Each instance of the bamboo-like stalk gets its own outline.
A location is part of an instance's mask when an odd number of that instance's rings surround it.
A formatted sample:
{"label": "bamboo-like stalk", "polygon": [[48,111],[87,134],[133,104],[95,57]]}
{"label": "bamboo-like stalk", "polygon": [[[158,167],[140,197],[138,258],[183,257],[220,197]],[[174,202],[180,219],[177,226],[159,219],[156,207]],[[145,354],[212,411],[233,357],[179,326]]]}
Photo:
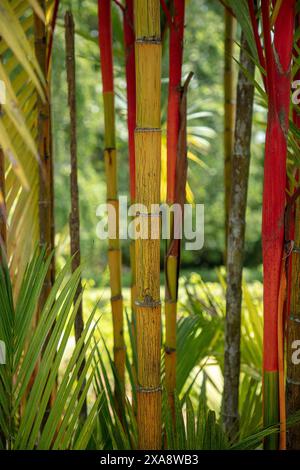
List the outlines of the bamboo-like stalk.
{"label": "bamboo-like stalk", "polygon": [[[139,215],[138,219],[142,230],[148,228],[148,237],[144,232],[144,238],[136,239],[136,271],[137,289],[136,316],[138,375],[137,401],[138,407],[137,419],[138,427],[138,444],[140,449],[159,449],[161,445],[161,372],[160,362],[161,358],[161,313],[160,290],[160,253],[159,214],[151,211],[151,205],[160,203],[161,128],[160,114],[161,76],[160,0],[135,0],[134,6],[135,32],[136,81],[137,123],[135,134],[136,176],[136,202],[145,205],[147,212]],[[156,238],[151,235],[150,225],[156,225]]]}
{"label": "bamboo-like stalk", "polygon": [[232,159],[234,140],[235,112],[235,98],[234,61],[233,57],[235,36],[236,34],[236,20],[228,8],[225,7],[224,12],[225,17],[224,50],[224,198],[225,220],[225,226],[224,230],[225,236],[225,252],[224,260],[226,265],[226,255],[228,235],[228,229],[231,191]]}
{"label": "bamboo-like stalk", "polygon": [[[176,202],[176,187],[178,187],[178,177],[184,185],[186,178],[186,171],[182,174],[178,175],[176,169],[177,169],[178,161],[184,159],[186,165],[186,147],[179,150],[180,125],[185,123],[186,115],[186,110],[180,114],[181,99],[182,95],[181,82],[183,51],[184,26],[185,8],[185,0],[173,0],[172,5],[172,12],[167,11],[165,3],[163,2],[164,9],[166,13],[170,29],[169,52],[169,77],[168,100],[167,135],[167,201],[170,206]],[[165,351],[165,383],[171,411],[174,419],[175,415],[174,394],[176,386],[176,327],[177,311],[178,281],[180,258],[180,244],[174,240],[174,227],[173,212],[170,211],[169,223],[170,229],[170,239],[167,243],[167,251],[165,259],[165,308],[166,328]],[[187,132],[185,127],[183,133]]]}
{"label": "bamboo-like stalk", "polygon": [[232,171],[231,182],[231,195],[228,226],[227,267],[226,265],[227,279],[226,304],[224,372],[223,419],[225,430],[230,440],[237,438],[239,427],[239,412],[238,408],[239,400],[240,352],[241,318],[242,290],[242,280],[245,234],[247,197],[250,157],[251,136],[254,90],[254,74],[255,68],[244,33],[242,33],[239,63],[243,67],[239,70],[236,94],[236,112],[234,142],[234,147],[231,162]]}
{"label": "bamboo-like stalk", "polygon": [[[114,207],[117,219],[119,218],[119,207],[117,177],[117,160],[115,140],[115,120],[114,97],[113,72],[112,37],[111,14],[111,4],[110,0],[98,0],[99,38],[103,92],[105,127],[105,134],[104,138],[105,144],[104,156],[107,185],[107,202]],[[114,345],[114,362],[116,371],[118,378],[115,385],[115,389],[117,402],[121,409],[124,398],[125,376],[125,347],[123,331],[123,303],[121,285],[121,253],[119,239],[119,228],[117,225],[116,232],[116,238],[109,238],[108,259],[110,275],[111,303],[113,323]],[[110,232],[111,224],[115,222],[109,218],[108,223]]]}
{"label": "bamboo-like stalk", "polygon": [[[254,10],[254,2],[249,0],[250,15],[261,65],[265,66],[266,72],[265,84],[268,97],[268,119],[266,137],[264,175],[263,206],[262,237],[264,281],[264,330],[263,375],[264,425],[268,426],[281,421],[280,447],[285,448],[285,413],[284,368],[283,316],[285,281],[285,272],[282,259],[284,254],[284,226],[283,222],[285,206],[287,135],[289,120],[290,88],[291,75],[290,70],[293,43],[295,11],[295,0],[287,0],[281,3],[279,13],[275,22],[274,33],[272,42],[270,19],[270,0],[265,0],[261,4],[264,45],[264,56],[260,40]],[[264,445],[266,449],[276,449],[279,445],[278,436],[272,435],[265,439]]]}
{"label": "bamboo-like stalk", "polygon": [[[76,99],[75,43],[74,32],[74,22],[72,13],[68,11],[65,15],[65,32],[66,54],[66,65],[68,89],[68,101],[70,116],[70,148],[71,168],[70,179],[71,201],[71,210],[69,222],[70,236],[70,244],[72,260],[72,273],[80,266],[81,261],[80,248],[80,224],[79,201],[77,170],[77,122]],[[79,303],[75,321],[75,340],[78,342],[82,334],[84,327],[82,298]],[[78,304],[78,300],[82,293],[82,284],[80,279],[74,299],[74,305]],[[80,414],[83,424],[87,417],[87,404],[85,399]],[[83,360],[77,375],[80,377],[85,366],[85,360]],[[85,379],[82,385],[82,391],[85,386]]]}

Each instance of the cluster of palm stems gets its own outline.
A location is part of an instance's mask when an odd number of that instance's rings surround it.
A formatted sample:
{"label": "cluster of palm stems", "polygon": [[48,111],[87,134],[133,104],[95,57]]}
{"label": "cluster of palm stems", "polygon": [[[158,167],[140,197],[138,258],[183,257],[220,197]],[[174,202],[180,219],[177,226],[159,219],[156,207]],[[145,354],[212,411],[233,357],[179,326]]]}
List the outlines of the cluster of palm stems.
{"label": "cluster of palm stems", "polygon": [[[299,427],[295,426],[287,431],[287,421],[299,408],[299,372],[293,358],[293,350],[297,336],[298,308],[296,304],[299,288],[297,284],[299,259],[297,247],[298,227],[298,174],[297,163],[298,143],[298,110],[291,98],[291,84],[298,74],[298,2],[292,0],[285,1],[253,0],[238,2],[229,0],[225,2],[228,15],[235,16],[241,24],[248,50],[246,64],[242,59],[242,48],[239,64],[248,81],[248,86],[256,87],[263,104],[268,110],[265,150],[262,213],[262,240],[264,293],[263,298],[264,312],[263,365],[263,418],[265,427],[280,422],[280,434],[266,438],[264,444],[266,449],[299,448]],[[239,361],[242,259],[243,247],[234,236],[239,226],[244,240],[245,205],[247,195],[248,168],[241,166],[241,156],[250,157],[250,142],[248,137],[248,150],[241,145],[238,126],[240,112],[248,108],[248,121],[251,130],[251,99],[241,107],[241,81],[239,77],[237,88],[235,135],[234,149],[232,154],[231,187],[231,204],[229,208],[227,236],[227,319],[226,324],[224,376],[225,381],[224,414],[228,433],[234,434],[238,428],[238,407]],[[261,76],[262,86],[254,79],[254,64],[256,64]],[[244,145],[247,137],[244,129]],[[244,195],[241,199],[241,187]],[[230,396],[235,398],[228,401]]]}
{"label": "cluster of palm stems", "polygon": [[[80,268],[76,127],[74,24],[70,13],[65,17],[68,88],[71,129],[71,206],[70,227],[73,276],[66,286],[62,287],[63,273],[55,280],[53,249],[54,242],[53,171],[51,132],[50,78],[53,35],[59,2],[48,0],[30,2],[31,15],[24,14],[29,8],[27,2],[2,0],[0,20],[1,34],[0,53],[6,57],[9,43],[13,54],[0,67],[0,77],[5,82],[9,99],[3,106],[4,118],[0,120],[1,258],[1,286],[6,285],[1,297],[3,312],[14,312],[4,319],[20,337],[5,337],[12,356],[13,381],[1,372],[1,404],[9,418],[20,408],[22,417],[17,431],[10,419],[1,418],[1,443],[14,448],[34,448],[38,435],[40,448],[67,446],[82,447],[88,439],[87,427],[92,424],[102,394],[87,417],[86,394],[93,378],[88,372],[92,360],[90,327],[92,315],[83,328]],[[227,270],[223,421],[229,439],[234,441],[239,431],[239,400],[242,274],[254,87],[268,110],[264,171],[262,242],[264,275],[263,414],[266,428],[280,422],[280,433],[265,438],[265,448],[298,448],[300,440],[299,425],[286,430],[288,419],[300,408],[299,389],[300,377],[293,353],[299,329],[299,189],[297,161],[300,133],[297,106],[291,103],[291,81],[299,77],[298,0],[226,1],[225,6],[225,180],[226,247],[225,254]],[[124,4],[116,1],[123,14],[128,110],[128,144],[131,201],[143,204],[148,210],[137,215],[137,223],[141,229],[156,225],[156,238],[140,238],[131,243],[132,291],[132,334],[137,352],[137,368],[134,373],[137,403],[138,447],[156,449],[162,446],[162,385],[166,388],[172,419],[176,422],[176,326],[180,249],[180,242],[174,238],[174,219],[171,211],[169,217],[170,237],[167,242],[165,261],[165,339],[164,383],[161,378],[160,222],[159,213],[151,213],[151,205],[160,203],[161,157],[161,11],[169,29],[169,77],[167,133],[167,203],[184,205],[187,168],[186,115],[186,96],[191,74],[182,85],[182,70],[185,0],[126,0]],[[104,155],[107,185],[107,201],[118,211],[118,197],[111,8],[111,0],[98,0],[99,36],[105,124],[105,144]],[[125,404],[125,365],[126,359],[121,278],[121,249],[118,235],[110,238],[108,255],[114,340],[115,403],[120,422]],[[70,403],[65,400],[72,387],[67,374],[58,388],[57,381],[58,367],[73,323],[75,327],[77,345],[68,369],[77,379],[76,391]],[[236,18],[242,28],[236,101],[234,96],[233,51]],[[38,240],[42,256],[35,258],[27,270],[24,254],[32,252]],[[20,89],[13,77],[16,67],[21,67],[27,83],[26,89]],[[32,324],[36,323],[36,333],[28,345],[26,338]],[[80,415],[82,425],[80,434],[70,423]],[[26,34],[34,31],[34,56]],[[35,418],[34,403],[40,399],[42,412]],[[262,87],[254,78],[255,64],[261,76]],[[18,361],[26,349],[28,356],[19,369]],[[12,124],[16,129],[13,140],[6,130]],[[14,287],[13,293],[6,264],[8,260]],[[66,297],[53,303],[61,288]],[[37,282],[37,272],[43,270],[42,282]],[[14,33],[6,26],[12,21],[15,29]],[[60,420],[61,408],[65,406],[64,420]],[[48,255],[48,262],[42,266],[43,255]],[[49,356],[57,366],[49,368]],[[26,322],[21,328],[20,323],[26,312]],[[23,277],[31,288],[31,299]],[[65,314],[74,304],[70,318]],[[15,306],[12,298],[19,299]]]}

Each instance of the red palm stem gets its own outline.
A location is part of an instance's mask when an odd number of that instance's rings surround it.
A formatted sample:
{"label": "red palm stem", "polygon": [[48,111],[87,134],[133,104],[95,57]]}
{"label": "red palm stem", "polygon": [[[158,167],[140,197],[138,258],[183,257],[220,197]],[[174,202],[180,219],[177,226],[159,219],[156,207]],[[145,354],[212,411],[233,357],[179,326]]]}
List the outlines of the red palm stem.
{"label": "red palm stem", "polygon": [[131,201],[135,201],[135,154],[134,133],[136,125],[136,85],[135,62],[135,53],[134,46],[135,40],[134,27],[133,0],[126,0],[126,4],[123,17],[124,23],[124,39],[126,55],[126,73],[127,95],[127,108],[128,116],[127,114],[128,136],[129,159],[130,181],[130,191]]}
{"label": "red palm stem", "polygon": [[112,40],[111,8],[110,0],[98,0],[98,8],[100,12],[98,16],[99,30],[99,42],[101,62],[102,84],[104,93],[114,91],[113,79]]}
{"label": "red palm stem", "polygon": [[288,0],[283,3],[275,25],[274,40],[274,47],[278,58],[276,64],[271,41],[271,36],[269,16],[269,0],[262,0],[262,8],[267,74],[269,109],[266,139],[264,175],[263,210],[262,240],[263,244],[264,278],[264,307],[265,317],[264,340],[264,367],[266,371],[278,371],[277,328],[278,298],[281,264],[283,252],[284,230],[283,220],[285,203],[286,171],[287,139],[286,134],[288,125],[290,82],[290,76],[288,72],[291,60],[293,42],[294,0]]}
{"label": "red palm stem", "polygon": [[[257,51],[260,64],[263,69],[266,70],[266,66],[265,59],[261,42],[258,29],[258,23],[256,17],[255,11],[254,4],[253,0],[248,0],[248,5],[251,22]],[[262,77],[264,82],[265,88],[266,89],[267,89],[266,80],[266,78],[264,74]]]}
{"label": "red palm stem", "polygon": [[174,9],[172,21],[170,28],[169,57],[169,79],[168,102],[167,135],[167,199],[168,203],[175,203],[175,191],[176,169],[177,154],[180,120],[181,75],[182,71],[183,49],[184,21],[185,5],[185,0],[174,0],[173,5]]}

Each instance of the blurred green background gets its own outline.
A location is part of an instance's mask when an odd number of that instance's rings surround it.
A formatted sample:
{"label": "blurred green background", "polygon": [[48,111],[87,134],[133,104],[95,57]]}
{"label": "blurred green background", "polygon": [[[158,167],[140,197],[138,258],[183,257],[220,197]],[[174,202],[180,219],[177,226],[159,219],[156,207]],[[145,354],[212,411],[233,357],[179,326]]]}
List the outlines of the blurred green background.
{"label": "blurred green background", "polygon": [[[62,0],[60,7],[54,45],[52,80],[54,139],[56,227],[58,248],[57,259],[60,264],[69,253],[68,220],[70,207],[69,180],[70,167],[69,158],[69,116],[67,102],[63,19],[66,9],[71,8],[78,26],[76,35],[78,130],[78,163],[79,173],[82,257],[84,265],[84,276],[92,285],[99,286],[105,284],[106,250],[107,244],[96,237],[96,207],[106,199],[106,188],[103,157],[103,139],[104,131],[102,89],[97,30],[97,3],[86,0]],[[223,264],[224,239],[223,141],[223,99],[224,9],[218,0],[187,1],[185,26],[185,46],[183,78],[191,71],[195,72],[188,93],[188,136],[189,150],[195,158],[189,161],[188,180],[195,202],[205,204],[205,245],[200,251],[182,252],[182,272],[198,271],[205,280],[216,280],[215,268]],[[261,246],[260,241],[262,185],[263,170],[264,110],[256,104],[253,128],[252,149],[247,216],[245,264],[246,280],[261,279]],[[128,165],[126,109],[126,86],[124,74],[124,55],[121,11],[114,3],[112,8],[113,18],[114,64],[116,101],[116,123],[120,195],[128,195],[129,184]],[[163,41],[162,93],[162,115],[163,145],[165,145],[168,76],[168,38],[167,29],[162,21]],[[130,280],[128,243],[123,241],[124,285],[129,285]],[[238,29],[235,55],[238,59],[240,33]]]}

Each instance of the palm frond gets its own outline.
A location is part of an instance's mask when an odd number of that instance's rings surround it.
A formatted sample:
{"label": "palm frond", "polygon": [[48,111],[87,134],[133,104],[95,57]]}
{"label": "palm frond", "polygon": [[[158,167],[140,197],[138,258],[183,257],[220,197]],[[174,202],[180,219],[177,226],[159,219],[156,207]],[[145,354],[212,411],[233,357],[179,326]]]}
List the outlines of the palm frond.
{"label": "palm frond", "polygon": [[[96,326],[94,322],[95,308],[91,313],[81,338],[71,352],[69,342],[73,332],[73,327],[78,305],[73,306],[74,297],[80,278],[79,268],[70,278],[66,277],[70,269],[70,260],[60,272],[34,328],[32,328],[44,279],[51,261],[51,257],[44,261],[44,252],[35,254],[25,272],[17,298],[13,301],[13,289],[7,266],[0,270],[0,305],[2,313],[0,321],[0,336],[6,344],[6,364],[0,367],[0,401],[1,413],[0,424],[1,434],[5,439],[7,448],[20,449],[67,449],[73,446],[77,448],[85,448],[93,431],[95,415],[101,400],[101,395],[97,396],[87,421],[82,428],[79,419],[83,401],[87,396],[94,378],[94,373],[91,367],[94,352],[91,346]],[[48,414],[46,409],[58,377],[56,400]],[[60,378],[59,374],[66,352],[70,357],[64,375]],[[86,376],[87,380],[84,389],[81,388]],[[85,368],[80,369],[86,357]],[[33,371],[35,379],[32,384]]]}

